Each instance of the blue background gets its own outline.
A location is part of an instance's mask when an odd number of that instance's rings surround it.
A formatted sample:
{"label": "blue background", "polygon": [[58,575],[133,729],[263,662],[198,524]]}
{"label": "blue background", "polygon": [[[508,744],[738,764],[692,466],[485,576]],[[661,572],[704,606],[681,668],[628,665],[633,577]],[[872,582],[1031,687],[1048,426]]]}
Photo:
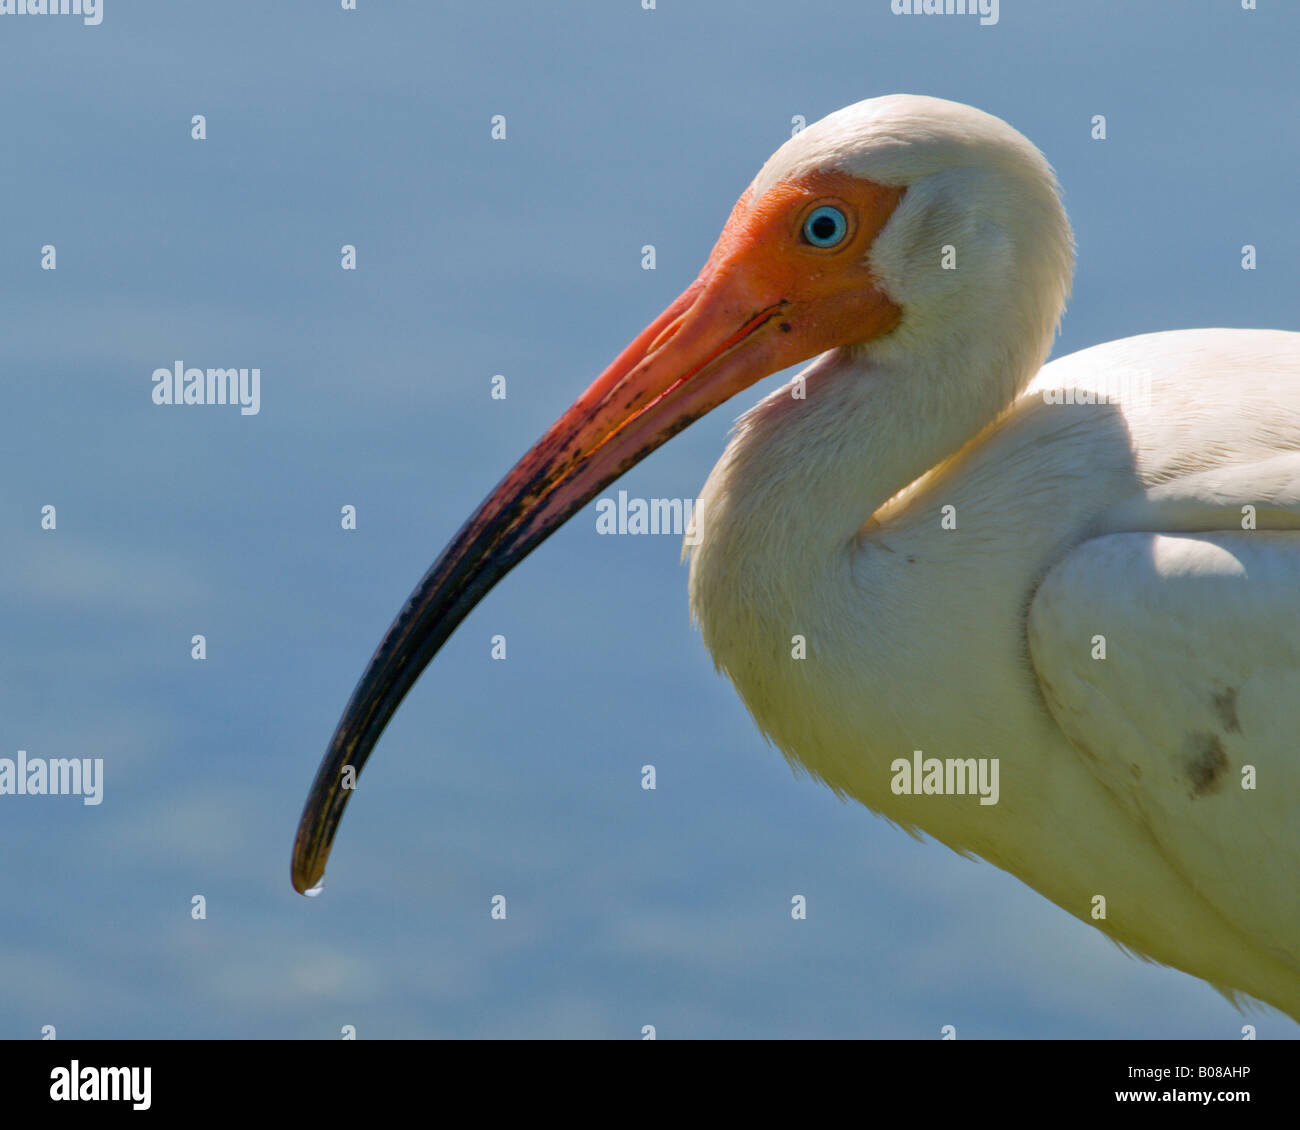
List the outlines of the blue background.
{"label": "blue background", "polygon": [[[70,17],[0,17],[0,547],[0,756],[103,757],[105,801],[0,796],[0,1036],[252,1037],[424,1036],[617,1037],[825,1037],[1034,1037],[1219,1037],[1300,1035],[1300,1026],[1267,1010],[1244,1017],[1201,981],[1135,960],[1004,873],[909,836],[791,772],[761,738],[689,623],[678,537],[599,537],[590,506],[524,564],[465,622],[396,716],[345,820],[321,899],[303,900],[288,885],[289,847],[304,795],[340,710],[382,631],[446,539],[528,444],[698,271],[735,199],[792,124],[896,90],[959,99],[1008,119],[1056,164],[1079,245],[1079,273],[1057,354],[1138,332],[1206,325],[1297,328],[1297,8],[1287,3],[1002,0],[1000,21],[891,15],[888,0],[711,0],[407,3],[177,3],[107,0],[99,28]],[[615,486],[634,496],[695,497],[735,417],[773,381],[702,420]],[[154,406],[150,373],[175,362],[262,369],[262,412]],[[1240,270],[1242,244],[1259,247],[1258,271]],[[342,244],[358,247],[358,271],[340,270]],[[507,115],[508,140],[490,140],[491,115]],[[508,896],[508,920],[488,918],[493,894]],[[808,921],[790,920],[793,893],[808,897]],[[208,140],[190,140],[191,115],[206,114]],[[342,505],[358,507],[358,531],[340,530]],[[207,635],[207,661],[190,659],[192,634]],[[39,529],[43,505],[57,506],[57,532]],[[495,633],[508,637],[508,661],[489,658]],[[658,768],[656,792],[638,787],[645,763]],[[1108,141],[1090,139],[1096,113],[1108,116]],[[39,269],[45,243],[57,246],[57,271]],[[508,399],[490,399],[492,375],[507,376]],[[657,270],[640,269],[645,243],[657,247]]]}

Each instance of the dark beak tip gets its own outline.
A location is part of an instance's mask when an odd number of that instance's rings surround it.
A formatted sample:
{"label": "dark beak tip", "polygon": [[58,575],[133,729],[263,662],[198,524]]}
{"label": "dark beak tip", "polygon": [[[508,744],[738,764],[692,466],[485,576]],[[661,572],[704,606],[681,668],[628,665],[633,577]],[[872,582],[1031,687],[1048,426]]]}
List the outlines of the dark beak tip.
{"label": "dark beak tip", "polygon": [[308,896],[310,892],[318,886],[323,876],[324,868],[323,863],[314,857],[303,859],[295,857],[292,862],[291,869],[291,881],[295,891],[301,895]]}

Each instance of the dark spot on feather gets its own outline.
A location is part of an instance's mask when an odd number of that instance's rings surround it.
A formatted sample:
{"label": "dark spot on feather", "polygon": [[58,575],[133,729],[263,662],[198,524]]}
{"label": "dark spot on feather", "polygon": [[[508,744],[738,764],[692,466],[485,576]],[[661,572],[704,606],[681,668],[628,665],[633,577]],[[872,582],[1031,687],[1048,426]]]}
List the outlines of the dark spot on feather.
{"label": "dark spot on feather", "polygon": [[1231,733],[1241,733],[1237,710],[1237,688],[1228,687],[1220,693],[1212,693],[1211,703],[1226,732]]}
{"label": "dark spot on feather", "polygon": [[1095,762],[1097,759],[1095,754],[1088,744],[1077,738],[1072,739],[1076,747],[1082,755],[1090,761]]}
{"label": "dark spot on feather", "polygon": [[780,327],[781,331],[787,333],[791,331],[791,324],[787,322],[781,322]]}
{"label": "dark spot on feather", "polygon": [[1186,774],[1192,786],[1192,798],[1221,791],[1229,764],[1227,756],[1217,735],[1203,733],[1189,734],[1189,747],[1192,752],[1186,763]]}

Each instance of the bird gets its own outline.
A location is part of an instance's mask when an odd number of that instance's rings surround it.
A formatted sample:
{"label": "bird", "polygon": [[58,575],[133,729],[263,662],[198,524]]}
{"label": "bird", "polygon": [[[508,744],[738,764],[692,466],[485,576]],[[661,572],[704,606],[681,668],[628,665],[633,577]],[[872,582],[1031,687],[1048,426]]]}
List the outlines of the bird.
{"label": "bird", "polygon": [[794,134],[773,153],[738,200],[698,278],[631,343],[497,484],[420,581],[375,652],[341,717],[309,793],[295,839],[291,880],[300,893],[316,889],[355,779],[401,700],[453,630],[504,575],[606,486],[692,422],[769,374],[810,363],[741,416],[700,494],[689,542],[689,608],[718,670],[728,676],[760,731],[794,767],[910,832],[1001,868],[1134,955],[1200,977],[1242,1008],[1264,1003],[1300,1020],[1300,752],[1300,332],[1217,328],[1155,332],[1096,345],[1046,363],[1071,291],[1075,244],[1054,170],[1034,144],[1004,120],[964,104],[918,95],[887,95],[848,105]]}

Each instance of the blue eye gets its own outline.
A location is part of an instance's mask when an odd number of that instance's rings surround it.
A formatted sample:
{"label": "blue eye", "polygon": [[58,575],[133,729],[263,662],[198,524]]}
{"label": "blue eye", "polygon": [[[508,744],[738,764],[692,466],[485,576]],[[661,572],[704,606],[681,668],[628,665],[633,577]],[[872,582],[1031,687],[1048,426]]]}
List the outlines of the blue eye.
{"label": "blue eye", "polygon": [[803,225],[803,237],[813,246],[827,248],[835,246],[845,238],[848,230],[847,218],[841,210],[832,206],[820,206],[810,213]]}

